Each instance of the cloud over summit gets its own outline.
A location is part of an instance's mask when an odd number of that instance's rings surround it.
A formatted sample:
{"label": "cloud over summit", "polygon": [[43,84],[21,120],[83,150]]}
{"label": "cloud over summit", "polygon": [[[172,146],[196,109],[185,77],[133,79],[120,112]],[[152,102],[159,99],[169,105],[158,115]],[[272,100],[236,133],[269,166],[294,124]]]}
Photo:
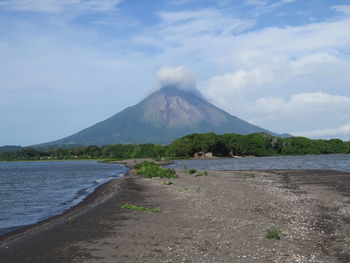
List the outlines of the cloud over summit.
{"label": "cloud over summit", "polygon": [[189,71],[186,67],[182,66],[174,67],[167,66],[163,66],[156,72],[157,84],[157,88],[159,89],[165,87],[175,87],[180,89],[189,91],[191,90],[195,90],[196,88],[196,79],[193,73]]}

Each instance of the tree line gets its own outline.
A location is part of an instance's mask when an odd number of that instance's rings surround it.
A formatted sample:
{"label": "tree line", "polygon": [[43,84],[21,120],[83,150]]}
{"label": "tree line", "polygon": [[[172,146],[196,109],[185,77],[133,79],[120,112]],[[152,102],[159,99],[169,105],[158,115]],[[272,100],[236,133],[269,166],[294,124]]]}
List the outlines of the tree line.
{"label": "tree line", "polygon": [[44,149],[30,147],[20,148],[15,151],[0,151],[0,161],[31,160],[56,160],[79,159],[112,159],[117,160],[133,158],[186,158],[193,157],[196,152],[212,152],[214,156],[221,157],[246,156],[298,155],[313,154],[333,154],[338,153],[345,154],[350,153],[350,141],[345,142],[339,139],[323,140],[314,140],[303,137],[292,137],[284,138],[276,137],[266,133],[255,133],[247,135],[231,134],[218,135],[214,133],[206,133],[202,134],[193,134],[185,136],[174,141],[168,145],[146,144],[121,144],[101,146],[73,147],[67,147]]}

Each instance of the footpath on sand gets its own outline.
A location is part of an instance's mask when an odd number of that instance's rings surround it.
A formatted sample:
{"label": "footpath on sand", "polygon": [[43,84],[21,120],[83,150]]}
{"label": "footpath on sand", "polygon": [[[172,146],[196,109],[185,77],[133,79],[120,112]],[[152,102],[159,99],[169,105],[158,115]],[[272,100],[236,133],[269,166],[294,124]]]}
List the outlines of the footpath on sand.
{"label": "footpath on sand", "polygon": [[[0,244],[0,262],[54,262],[212,262],[350,262],[350,174],[341,172],[301,170],[294,171],[208,171],[208,176],[201,173],[190,174],[178,169],[179,178],[168,180],[157,178],[147,179],[133,175],[110,182],[96,192],[94,199],[99,201],[85,209],[80,209],[76,214],[63,217],[54,224],[43,225],[36,230],[12,239],[3,240]],[[125,204],[160,210],[146,211],[121,208]]]}

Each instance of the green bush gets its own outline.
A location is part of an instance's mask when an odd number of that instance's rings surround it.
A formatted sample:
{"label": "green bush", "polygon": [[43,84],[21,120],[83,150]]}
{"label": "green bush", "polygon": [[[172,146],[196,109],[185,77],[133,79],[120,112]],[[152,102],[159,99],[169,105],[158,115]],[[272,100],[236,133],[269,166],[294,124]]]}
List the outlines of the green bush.
{"label": "green bush", "polygon": [[178,177],[174,169],[171,169],[163,168],[153,163],[149,162],[143,162],[134,166],[135,169],[136,167],[136,173],[146,178],[158,177],[165,178],[176,178]]}
{"label": "green bush", "polygon": [[271,228],[266,230],[266,234],[265,237],[271,239],[280,239],[281,231],[280,229],[276,228]]}
{"label": "green bush", "polygon": [[195,177],[196,175],[196,177],[201,176],[208,176],[208,172],[207,171],[204,171],[196,173]]}
{"label": "green bush", "polygon": [[192,168],[186,171],[190,174],[192,174],[196,173],[197,170],[196,169],[192,169]]}
{"label": "green bush", "polygon": [[151,165],[155,165],[155,163],[153,162],[144,161],[139,163],[138,163],[134,165],[133,166],[134,169],[139,169],[144,166]]}

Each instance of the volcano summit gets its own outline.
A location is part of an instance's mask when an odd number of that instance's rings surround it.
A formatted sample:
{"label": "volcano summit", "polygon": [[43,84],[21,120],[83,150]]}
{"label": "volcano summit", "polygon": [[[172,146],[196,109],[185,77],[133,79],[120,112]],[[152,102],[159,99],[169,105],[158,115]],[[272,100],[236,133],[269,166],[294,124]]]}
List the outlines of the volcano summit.
{"label": "volcano summit", "polygon": [[192,91],[187,91],[172,87],[164,87],[150,95],[139,103],[124,110],[107,119],[68,137],[42,145],[40,146],[61,145],[96,145],[142,143],[148,143],[167,144],[175,139],[191,133],[197,133],[214,132],[220,134],[227,133],[246,134],[258,132],[265,132],[279,136],[285,136],[276,134],[235,117],[211,104],[205,100],[199,95]]}

